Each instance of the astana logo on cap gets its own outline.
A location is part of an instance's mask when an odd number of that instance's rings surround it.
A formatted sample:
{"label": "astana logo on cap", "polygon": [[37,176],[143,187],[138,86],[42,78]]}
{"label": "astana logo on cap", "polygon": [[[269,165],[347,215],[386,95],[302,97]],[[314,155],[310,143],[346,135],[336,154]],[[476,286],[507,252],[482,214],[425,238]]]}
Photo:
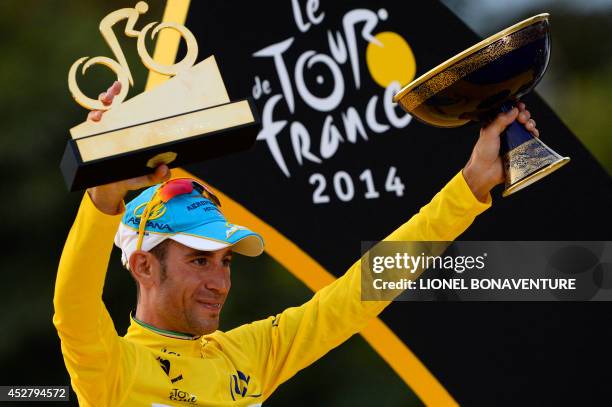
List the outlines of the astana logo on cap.
{"label": "astana logo on cap", "polygon": [[[149,220],[152,220],[157,219],[161,217],[165,214],[167,208],[166,207],[162,201],[160,204],[156,205],[149,216]],[[138,210],[145,207],[148,203],[149,202],[143,202],[143,203],[135,207],[133,213],[136,218],[140,218],[142,217],[142,213],[138,214]]]}
{"label": "astana logo on cap", "polygon": [[[170,226],[166,223],[156,222],[152,222],[155,220],[161,218],[165,214],[167,209],[164,203],[161,202],[154,206],[147,220],[147,226],[158,230],[171,232],[172,230]],[[135,226],[139,226],[144,209],[149,202],[144,202],[134,208],[133,212],[133,216],[127,219],[127,224],[131,223],[135,225]],[[141,214],[137,212],[140,210]]]}

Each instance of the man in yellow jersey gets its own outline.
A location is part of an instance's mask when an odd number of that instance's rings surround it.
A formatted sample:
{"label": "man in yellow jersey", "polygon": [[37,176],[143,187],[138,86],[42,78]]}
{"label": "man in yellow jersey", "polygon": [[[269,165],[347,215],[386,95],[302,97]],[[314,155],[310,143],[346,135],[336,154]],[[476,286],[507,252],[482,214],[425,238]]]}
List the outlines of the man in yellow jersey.
{"label": "man in yellow jersey", "polygon": [[[361,302],[360,297],[360,261],[353,264],[343,276],[318,292],[305,304],[285,310],[274,316],[224,332],[218,331],[219,315],[230,288],[230,266],[232,251],[252,256],[262,253],[263,242],[260,236],[244,227],[228,223],[220,211],[215,197],[205,187],[190,179],[170,180],[167,166],[161,166],[151,175],[91,188],[85,193],[74,224],[67,239],[59,266],[54,299],[55,313],[53,320],[60,336],[63,357],[81,406],[260,406],[278,386],[362,329],[387,306],[388,302]],[[483,129],[466,166],[417,214],[384,240],[433,241],[452,241],[468,228],[475,217],[491,205],[490,189],[504,180],[499,155],[499,133],[516,118],[537,136],[535,125],[524,105],[500,116]],[[102,291],[113,241],[121,248],[124,263],[138,284],[138,304],[126,336],[119,336],[102,301]],[[99,97],[107,105],[119,91],[120,85],[115,84]],[[122,203],[126,192],[150,186],[126,206]],[[90,112],[90,120],[100,120],[102,112]]]}

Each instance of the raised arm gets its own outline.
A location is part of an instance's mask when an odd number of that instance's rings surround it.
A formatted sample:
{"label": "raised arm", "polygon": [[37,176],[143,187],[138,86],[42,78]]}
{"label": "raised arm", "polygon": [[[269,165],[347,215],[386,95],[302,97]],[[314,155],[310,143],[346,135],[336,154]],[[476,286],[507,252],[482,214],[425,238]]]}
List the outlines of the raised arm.
{"label": "raised arm", "polygon": [[106,215],[99,211],[86,193],[83,198],[78,214],[66,241],[59,265],[54,298],[55,313],[53,319],[61,341],[62,353],[75,390],[81,403],[87,405],[95,405],[97,401],[106,404],[110,402],[111,389],[118,374],[118,338],[112,321],[102,301],[102,292],[108,263],[115,233],[121,217]]}
{"label": "raised arm", "polygon": [[[84,195],[77,216],[66,241],[59,264],[54,297],[55,312],[53,322],[59,334],[64,360],[81,405],[116,405],[117,386],[132,373],[121,367],[127,363],[130,356],[122,347],[112,321],[102,301],[102,292],[114,237],[121,219],[123,197],[129,189],[135,189],[157,183],[169,176],[168,167],[158,167],[155,174],[90,189]],[[115,84],[108,92],[120,91]]]}
{"label": "raised arm", "polygon": [[[239,344],[246,354],[254,356],[253,370],[259,375],[262,385],[264,398],[268,397],[279,385],[363,328],[390,303],[385,301],[361,301],[361,261],[356,261],[345,274],[333,283],[317,292],[311,300],[301,306],[288,309],[273,317],[236,328],[226,334],[228,340]],[[408,221],[388,236],[385,240],[398,241],[452,241],[465,231],[477,216],[491,205],[490,189],[504,180],[499,155],[499,133],[518,116],[519,110],[503,114],[483,130],[466,167],[453,178],[433,199]],[[525,123],[529,120],[529,112],[522,113],[518,120]],[[519,107],[524,112],[524,104]]]}

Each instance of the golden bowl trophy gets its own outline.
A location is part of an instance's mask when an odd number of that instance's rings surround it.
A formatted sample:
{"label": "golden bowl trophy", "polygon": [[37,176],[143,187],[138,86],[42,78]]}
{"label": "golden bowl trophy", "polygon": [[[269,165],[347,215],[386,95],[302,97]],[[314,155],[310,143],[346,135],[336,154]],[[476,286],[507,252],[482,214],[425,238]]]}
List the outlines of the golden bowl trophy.
{"label": "golden bowl trophy", "polygon": [[[539,14],[512,26],[484,40],[462,52],[421,76],[400,90],[394,97],[394,101],[419,120],[433,126],[447,128],[459,127],[471,121],[488,122],[500,112],[510,110],[520,98],[531,91],[543,77],[549,62],[550,48],[549,14]],[[570,158],[561,156],[527,131],[523,125],[515,121],[501,135],[501,153],[506,177],[504,197],[509,195],[537,181],[569,162]]]}
{"label": "golden bowl trophy", "polygon": [[[86,121],[73,128],[60,166],[68,188],[72,191],[146,174],[162,163],[178,166],[217,157],[250,148],[254,144],[259,128],[259,120],[253,102],[248,98],[231,102],[213,55],[195,65],[199,48],[194,35],[184,26],[173,23],[149,23],[140,30],[135,30],[136,20],[149,9],[147,3],[140,1],[134,7],[116,10],[102,19],[98,28],[114,54],[115,59],[103,56],[80,58],[71,66],[68,77],[69,88],[76,102],[88,109],[107,110],[99,122]],[[172,78],[151,90],[123,102],[134,80],[113,29],[114,25],[129,37],[137,38],[137,51],[144,65],[149,69]],[[114,72],[123,87],[110,106],[105,106],[101,101],[90,98],[81,91],[77,83],[77,74],[82,64],[82,75],[94,64],[103,65]],[[162,65],[153,59],[146,48],[145,39],[150,31],[152,39],[163,29],[170,29],[179,33],[186,42],[186,53],[182,60],[172,65]]]}

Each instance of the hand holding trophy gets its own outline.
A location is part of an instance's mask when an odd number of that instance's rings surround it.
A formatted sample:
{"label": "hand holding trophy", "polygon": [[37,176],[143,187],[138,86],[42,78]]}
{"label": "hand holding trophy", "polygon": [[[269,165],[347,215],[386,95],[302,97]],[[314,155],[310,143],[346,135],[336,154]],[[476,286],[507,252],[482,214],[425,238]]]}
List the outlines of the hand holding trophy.
{"label": "hand holding trophy", "polygon": [[[68,79],[69,88],[75,100],[82,106],[95,111],[106,111],[103,117],[97,112],[92,119],[71,129],[71,136],[62,159],[61,168],[69,190],[76,190],[146,174],[161,164],[183,165],[208,159],[247,149],[253,145],[258,131],[259,120],[252,102],[248,99],[231,102],[213,55],[196,65],[198,47],[194,35],[184,26],[170,22],[146,24],[140,31],[135,29],[139,17],[148,11],[148,5],[141,0],[134,7],[117,10],[104,17],[100,24],[100,32],[114,54],[115,59],[103,56],[79,58],[70,68]],[[130,87],[134,81],[125,57],[113,30],[113,25],[126,21],[124,32],[128,37],[137,38],[137,51],[144,65],[149,69],[172,78],[153,89],[124,102]],[[145,38],[150,31],[152,39],[163,29],[176,30],[187,43],[187,53],[181,61],[172,65],[164,65],[155,61],[146,49]],[[88,97],[80,89],[77,82],[79,66],[83,75],[95,63],[111,69],[116,75],[118,84],[114,85],[111,103]]]}
{"label": "hand holding trophy", "polygon": [[[94,187],[88,188],[88,192],[93,202],[98,209],[104,213],[110,215],[116,215],[122,211],[122,203],[125,197],[128,192],[142,189],[168,180],[171,174],[168,166],[164,164],[160,164],[154,171],[149,174],[128,179],[117,181],[107,184]],[[114,99],[121,92],[121,82],[115,81],[108,89],[107,91],[100,94],[99,99],[105,107],[111,105]],[[100,121],[106,111],[103,110],[93,110],[89,112],[87,119],[96,122]]]}
{"label": "hand holding trophy", "polygon": [[[542,78],[548,65],[550,52],[549,14],[540,14],[512,26],[486,39],[462,52],[431,70],[407,85],[394,96],[394,100],[420,121],[436,127],[449,128],[461,126],[471,121],[488,122],[500,112],[509,112],[522,96],[530,92]],[[505,179],[504,197],[509,195],[539,180],[567,163],[571,159],[559,155],[536,137],[522,124],[515,121],[506,128],[501,137],[501,157],[504,165]]]}

